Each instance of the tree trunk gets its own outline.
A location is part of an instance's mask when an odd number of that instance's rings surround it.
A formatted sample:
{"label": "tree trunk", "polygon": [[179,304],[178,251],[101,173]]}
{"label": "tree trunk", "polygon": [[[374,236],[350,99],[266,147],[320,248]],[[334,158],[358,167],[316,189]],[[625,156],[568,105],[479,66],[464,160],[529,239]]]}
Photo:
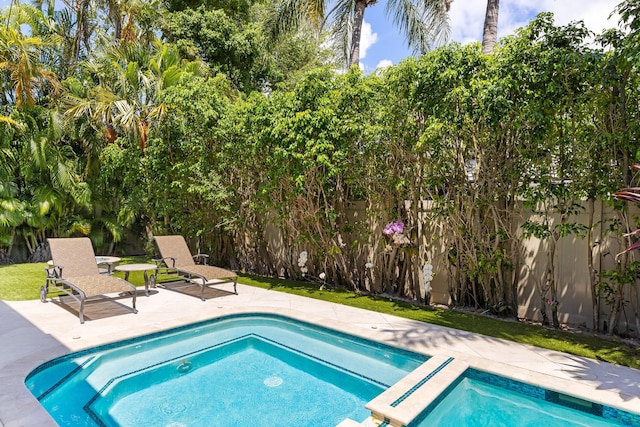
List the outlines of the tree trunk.
{"label": "tree trunk", "polygon": [[[511,259],[513,263],[512,273],[509,285],[511,289],[512,300],[509,302],[512,308],[515,317],[518,318],[518,286],[520,282],[521,251],[520,240],[516,237],[516,230],[518,226],[515,223],[512,218],[509,218],[509,225],[511,228],[510,232],[511,238],[510,251],[510,255],[509,259]],[[515,212],[514,208],[515,204],[511,198],[508,204],[508,212]]]}
{"label": "tree trunk", "polygon": [[542,302],[541,313],[542,318],[541,322],[542,326],[548,326],[549,322],[547,312],[547,301],[545,297],[541,297]]}
{"label": "tree trunk", "polygon": [[593,330],[598,331],[600,327],[600,319],[599,315],[600,311],[599,297],[599,293],[597,289],[597,272],[594,266],[594,244],[593,233],[594,221],[595,201],[595,197],[590,197],[587,202],[588,210],[588,223],[587,256],[592,302],[593,324]]}
{"label": "tree trunk", "polygon": [[384,287],[386,293],[392,295],[394,291],[394,283],[397,276],[398,264],[397,266],[398,250],[394,247],[388,257],[388,263],[386,266],[385,282]]}
{"label": "tree trunk", "polygon": [[365,11],[367,4],[366,0],[356,0],[353,26],[349,56],[349,67],[359,64],[360,54],[360,43],[363,21]]}
{"label": "tree trunk", "polygon": [[638,281],[634,280],[632,284],[631,291],[631,295],[630,300],[634,315],[635,327],[635,336],[640,339],[640,305],[638,304],[639,300],[638,295]]}
{"label": "tree trunk", "polygon": [[497,41],[498,18],[499,14],[499,0],[487,0],[487,5],[484,24],[482,44],[484,54],[490,54],[492,51]]}
{"label": "tree trunk", "polygon": [[614,298],[608,320],[609,320],[608,324],[607,335],[612,336],[617,329],[618,322],[620,309],[622,305],[622,285],[617,284],[614,286],[615,290]]}
{"label": "tree trunk", "polygon": [[112,6],[109,11],[109,15],[112,21],[114,28],[114,37],[115,41],[119,41],[122,37],[123,29],[122,14],[119,5],[115,6],[118,3],[110,5]]}
{"label": "tree trunk", "polygon": [[542,313],[542,326],[549,326],[549,322],[548,318],[547,309],[550,305],[551,300],[548,294],[553,286],[554,277],[553,254],[555,250],[552,246],[554,245],[553,236],[548,237],[549,247],[546,252],[547,263],[541,284],[538,291],[542,302],[541,315]]}
{"label": "tree trunk", "polygon": [[555,274],[556,273],[555,266],[555,260],[557,248],[557,242],[559,237],[554,231],[550,237],[549,245],[548,258],[549,288],[551,299],[550,307],[552,316],[552,326],[555,328],[559,328],[560,324],[558,319],[557,310],[558,303],[557,296],[557,284]]}
{"label": "tree trunk", "polygon": [[[614,283],[612,283],[612,287],[614,290],[613,302],[610,308],[610,313],[608,319],[608,326],[607,335],[612,336],[617,331],[619,316],[623,308],[624,298],[624,282],[619,279]],[[618,273],[623,273],[628,268],[629,262],[629,253],[622,253],[618,261],[617,267]],[[624,233],[628,232],[629,228],[626,224],[628,224],[623,215],[619,214],[622,219]],[[621,243],[621,249],[626,247],[628,243],[623,240]]]}

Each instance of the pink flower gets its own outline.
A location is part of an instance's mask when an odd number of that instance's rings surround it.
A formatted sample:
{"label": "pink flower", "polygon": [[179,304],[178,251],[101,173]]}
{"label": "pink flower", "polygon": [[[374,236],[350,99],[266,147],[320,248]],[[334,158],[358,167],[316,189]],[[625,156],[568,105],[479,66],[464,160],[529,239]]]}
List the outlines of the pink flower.
{"label": "pink flower", "polygon": [[391,222],[386,225],[384,231],[383,229],[383,234],[387,236],[390,236],[394,234],[399,234],[403,233],[404,227],[404,223],[401,221],[394,221],[396,222]]}

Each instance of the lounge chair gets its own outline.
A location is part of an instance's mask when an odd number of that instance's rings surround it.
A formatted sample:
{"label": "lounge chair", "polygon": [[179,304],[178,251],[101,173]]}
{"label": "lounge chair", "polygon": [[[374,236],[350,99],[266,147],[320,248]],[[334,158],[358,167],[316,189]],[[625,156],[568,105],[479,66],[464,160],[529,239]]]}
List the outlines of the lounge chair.
{"label": "lounge chair", "polygon": [[[189,282],[199,285],[201,290],[200,294],[201,300],[205,301],[204,294],[205,288],[217,284],[233,282],[234,292],[237,295],[237,274],[229,270],[213,266],[207,265],[208,254],[199,254],[192,256],[184,237],[179,235],[171,235],[169,236],[155,236],[154,239],[160,252],[161,258],[153,260],[157,263],[156,278],[161,269],[165,272],[177,274]],[[198,265],[195,261],[195,259],[203,263]]]}
{"label": "lounge chair", "polygon": [[40,300],[45,303],[50,288],[64,292],[75,299],[79,304],[79,315],[80,323],[84,323],[84,307],[87,299],[108,294],[118,293],[118,298],[123,294],[130,294],[132,298],[132,312],[137,314],[136,303],[136,289],[134,285],[122,279],[109,275],[101,274],[97,264],[92,244],[89,238],[83,237],[81,238],[52,238],[48,239],[52,257],[53,265],[45,269],[47,273],[46,284],[40,288]]}

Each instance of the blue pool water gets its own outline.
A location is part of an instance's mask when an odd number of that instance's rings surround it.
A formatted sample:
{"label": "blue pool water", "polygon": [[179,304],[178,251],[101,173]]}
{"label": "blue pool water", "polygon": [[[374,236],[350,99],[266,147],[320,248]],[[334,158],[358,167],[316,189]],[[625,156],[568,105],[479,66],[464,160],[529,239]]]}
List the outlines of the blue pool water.
{"label": "blue pool water", "polygon": [[362,422],[369,414],[364,405],[425,361],[427,357],[277,316],[245,315],[225,318],[71,354],[46,363],[27,376],[26,385],[60,425],[89,426],[321,426],[333,427],[347,417]]}
{"label": "blue pool water", "polygon": [[[335,426],[345,418],[364,419],[367,415],[364,407],[365,403],[383,390],[380,386],[348,376],[341,378],[340,372],[327,372],[326,367],[307,359],[290,354],[267,342],[250,338],[224,351],[226,356],[213,362],[206,357],[199,361],[203,365],[189,374],[174,373],[175,368],[164,366],[145,376],[136,376],[120,382],[103,397],[99,398],[90,405],[91,410],[98,414],[105,414],[102,418],[106,425],[159,426],[168,424],[197,425],[244,426],[258,425],[277,426],[319,425],[324,426]],[[192,395],[191,390],[199,390],[196,397]],[[145,419],[140,419],[140,413],[146,414]],[[331,404],[331,410],[327,411],[327,402]],[[299,358],[304,370],[296,362]]]}
{"label": "blue pool water", "polygon": [[[334,427],[347,417],[360,422],[370,415],[364,405],[425,362],[429,357],[280,316],[252,314],[229,316],[70,354],[45,363],[29,374],[24,383],[60,426],[133,426],[174,427],[215,426],[288,427]],[[517,381],[469,368],[409,427],[484,426],[583,426],[640,425],[640,416],[567,396]]]}
{"label": "blue pool water", "polygon": [[486,373],[469,368],[458,380],[417,419],[409,427],[490,427],[540,427],[595,427],[629,425],[640,426],[640,416],[558,393],[503,377]]}

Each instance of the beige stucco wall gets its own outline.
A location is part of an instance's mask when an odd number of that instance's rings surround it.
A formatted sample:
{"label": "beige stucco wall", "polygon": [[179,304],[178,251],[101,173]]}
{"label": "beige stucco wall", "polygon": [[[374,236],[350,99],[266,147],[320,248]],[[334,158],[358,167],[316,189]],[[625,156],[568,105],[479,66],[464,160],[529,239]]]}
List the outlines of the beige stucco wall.
{"label": "beige stucco wall", "polygon": [[[588,241],[586,237],[582,239],[574,236],[559,239],[555,260],[558,289],[558,311],[560,323],[593,328],[593,309],[588,264]],[[537,321],[541,320],[540,310],[542,303],[537,293],[536,282],[540,280],[547,265],[547,243],[536,238],[522,240],[523,262],[518,289],[518,316],[530,320]],[[593,248],[594,258],[594,267],[597,272],[616,268],[615,256],[620,250],[620,236],[615,233],[606,233],[610,223],[616,215],[605,203],[598,201],[596,205],[594,217],[594,241],[598,244]],[[443,262],[436,262],[443,259],[436,249],[434,265],[437,273],[433,283],[432,302],[443,304],[449,304],[449,295],[447,289],[448,276]],[[621,313],[619,321],[619,329],[624,328],[628,323],[631,329],[635,329],[635,311],[640,305],[640,297],[638,292],[634,292],[632,286],[627,286],[625,296],[625,313]],[[603,298],[601,298],[600,320],[602,329],[603,322],[608,321],[609,309]],[[587,211],[571,219],[585,225],[589,223]],[[639,210],[633,209],[630,215],[637,215]]]}
{"label": "beige stucco wall", "polygon": [[[592,328],[593,313],[589,272],[587,263],[589,246],[587,239],[570,236],[559,240],[555,259],[558,288],[559,319],[562,323]],[[535,321],[541,320],[540,309],[542,302],[538,296],[536,284],[542,276],[547,264],[546,251],[548,243],[535,238],[522,240],[522,265],[518,290],[519,317]],[[445,250],[439,237],[441,226],[430,219],[428,202],[424,202],[421,219],[427,225],[419,243],[422,259],[433,264],[435,276],[432,284],[431,303],[446,305],[450,303],[448,288],[450,279],[445,258]],[[594,238],[598,244],[593,248],[596,271],[616,268],[615,254],[620,251],[619,234],[605,232],[616,214],[602,202],[596,202]],[[346,205],[346,215],[350,221],[366,221],[371,231],[367,241],[359,240],[359,251],[354,262],[358,266],[357,281],[371,280],[364,269],[364,264],[375,259],[381,241],[374,236],[380,236],[386,219],[376,218],[365,214],[366,206],[361,201]],[[304,247],[292,248],[283,245],[276,227],[268,226],[265,235],[273,262],[278,264],[280,273],[284,273],[285,265],[296,265],[297,256]],[[620,326],[623,330],[627,322],[635,329],[635,307],[640,307],[640,298],[637,292],[627,291],[625,311],[620,317]],[[601,323],[608,320],[608,308],[603,299],[601,306]],[[573,221],[588,225],[588,216],[585,212],[572,218]],[[362,236],[342,235],[346,243]]]}

